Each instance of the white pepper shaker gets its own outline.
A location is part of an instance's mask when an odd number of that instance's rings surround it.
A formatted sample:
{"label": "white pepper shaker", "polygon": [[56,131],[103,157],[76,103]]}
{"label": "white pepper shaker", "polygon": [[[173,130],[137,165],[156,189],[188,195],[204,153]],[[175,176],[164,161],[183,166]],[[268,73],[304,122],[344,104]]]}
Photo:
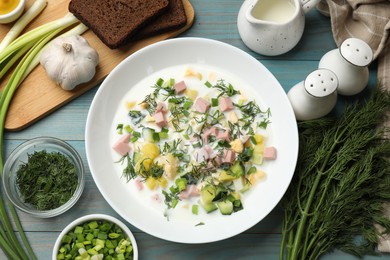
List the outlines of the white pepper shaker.
{"label": "white pepper shaker", "polygon": [[337,90],[338,94],[349,96],[360,93],[367,85],[369,78],[369,74],[368,65],[372,62],[373,56],[372,50],[368,44],[362,40],[355,38],[348,38],[342,43],[338,49],[335,49],[328,52],[322,57],[319,63],[319,68],[323,68],[331,70],[335,73],[338,79],[339,83]]}
{"label": "white pepper shaker", "polygon": [[338,80],[336,74],[327,69],[319,69],[310,73],[305,79],[306,80],[300,82],[291,88],[287,95],[294,111],[297,120],[308,120],[317,119],[326,115],[335,107],[337,100],[337,94]]}

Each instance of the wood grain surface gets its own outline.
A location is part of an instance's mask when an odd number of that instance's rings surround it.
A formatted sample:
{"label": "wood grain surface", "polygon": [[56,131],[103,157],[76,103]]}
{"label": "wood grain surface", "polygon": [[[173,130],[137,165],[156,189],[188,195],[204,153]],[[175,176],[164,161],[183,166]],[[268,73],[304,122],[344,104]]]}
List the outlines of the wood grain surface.
{"label": "wood grain surface", "polygon": [[[135,42],[121,48],[113,50],[104,45],[96,35],[90,29],[83,35],[88,41],[99,53],[99,63],[96,74],[90,82],[80,85],[71,91],[65,91],[48,78],[42,66],[37,66],[21,85],[16,92],[10,105],[5,124],[6,129],[12,131],[18,131],[28,126],[33,123],[92,88],[97,86],[110,72],[116,66],[129,55],[146,46],[159,41],[177,36],[191,27],[195,16],[194,10],[191,4],[188,0],[183,0],[187,17],[187,24],[181,29],[169,32]],[[69,0],[48,0],[48,4],[41,14],[33,22],[26,30],[62,17],[68,13],[68,8]],[[0,25],[0,41],[8,31],[11,25]],[[32,5],[33,0],[27,0],[26,8]],[[7,79],[0,81],[0,87],[3,87],[6,83]]]}

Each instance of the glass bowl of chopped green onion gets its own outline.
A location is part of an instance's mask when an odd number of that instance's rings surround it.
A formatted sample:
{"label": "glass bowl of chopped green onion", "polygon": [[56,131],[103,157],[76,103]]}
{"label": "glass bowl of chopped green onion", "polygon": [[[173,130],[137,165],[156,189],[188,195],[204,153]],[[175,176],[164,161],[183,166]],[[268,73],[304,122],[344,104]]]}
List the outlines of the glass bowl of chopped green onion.
{"label": "glass bowl of chopped green onion", "polygon": [[78,201],[83,191],[85,183],[84,176],[84,169],[82,161],[76,150],[66,142],[56,138],[50,137],[38,137],[25,142],[12,151],[5,163],[2,176],[3,188],[7,196],[14,206],[19,209],[36,217],[44,218],[48,218],[60,215],[72,207]]}
{"label": "glass bowl of chopped green onion", "polygon": [[75,220],[65,227],[58,237],[54,245],[52,256],[52,260],[61,259],[115,259],[138,260],[138,249],[134,236],[128,227],[118,219],[108,215],[102,214],[91,214],[89,215],[83,216]]}

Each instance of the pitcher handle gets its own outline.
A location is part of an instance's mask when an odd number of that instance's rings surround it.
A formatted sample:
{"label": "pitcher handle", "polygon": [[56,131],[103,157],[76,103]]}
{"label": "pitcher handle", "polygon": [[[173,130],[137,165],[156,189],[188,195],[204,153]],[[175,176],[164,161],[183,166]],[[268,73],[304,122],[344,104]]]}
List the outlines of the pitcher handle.
{"label": "pitcher handle", "polygon": [[305,13],[309,12],[312,8],[316,6],[321,0],[300,0],[302,7],[302,8],[304,12]]}

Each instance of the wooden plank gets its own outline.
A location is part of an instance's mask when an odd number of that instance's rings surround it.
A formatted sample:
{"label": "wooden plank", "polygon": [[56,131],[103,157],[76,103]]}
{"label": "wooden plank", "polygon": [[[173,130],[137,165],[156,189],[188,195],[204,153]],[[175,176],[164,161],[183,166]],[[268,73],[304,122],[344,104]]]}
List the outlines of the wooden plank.
{"label": "wooden plank", "polygon": [[[128,56],[138,50],[148,45],[165,39],[174,37],[185,31],[191,27],[195,16],[194,10],[189,0],[183,0],[184,5],[187,17],[187,23],[183,28],[145,39],[132,43],[122,48],[113,50],[104,45],[91,30],[82,35],[87,39],[91,46],[97,50],[100,56],[100,60],[95,77],[88,83],[82,84],[72,91],[64,91],[48,78],[43,68],[39,66],[32,72],[17,90],[10,105],[5,124],[5,129],[13,131],[17,131],[22,129],[55,110],[71,100],[79,96],[88,90],[98,85],[112,69]],[[27,30],[64,16],[68,11],[69,0],[48,0],[48,5],[40,15],[27,29]],[[10,26],[0,26],[0,39],[4,37]],[[33,0],[27,0],[27,7],[31,6]],[[6,80],[1,83],[0,87],[5,85]]]}

